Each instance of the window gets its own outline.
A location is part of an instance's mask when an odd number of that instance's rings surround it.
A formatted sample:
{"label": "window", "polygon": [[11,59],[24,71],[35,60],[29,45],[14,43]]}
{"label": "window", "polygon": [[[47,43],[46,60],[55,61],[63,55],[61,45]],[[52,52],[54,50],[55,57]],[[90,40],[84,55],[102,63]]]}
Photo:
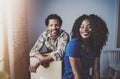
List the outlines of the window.
{"label": "window", "polygon": [[[0,9],[0,70],[3,70],[4,64],[3,66],[4,62],[3,64],[4,55],[3,51],[4,49],[4,48],[3,44],[4,46],[3,41],[3,30],[2,26],[3,28],[2,23],[2,11]],[[0,6],[0,8],[1,8],[1,7]]]}
{"label": "window", "polygon": [[[119,10],[119,14],[118,21],[118,32],[117,35],[118,33],[117,38],[117,48],[120,48],[120,10]],[[119,3],[119,9],[120,9],[120,1]]]}

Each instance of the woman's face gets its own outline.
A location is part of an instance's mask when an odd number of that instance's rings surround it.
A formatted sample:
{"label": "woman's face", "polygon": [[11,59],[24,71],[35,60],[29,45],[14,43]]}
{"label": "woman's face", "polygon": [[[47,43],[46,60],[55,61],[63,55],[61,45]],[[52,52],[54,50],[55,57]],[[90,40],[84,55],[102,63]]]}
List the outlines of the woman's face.
{"label": "woman's face", "polygon": [[83,21],[79,29],[80,34],[83,39],[86,39],[90,37],[92,29],[90,22],[88,19],[87,19],[83,20]]}
{"label": "woman's face", "polygon": [[61,26],[60,25],[58,20],[56,19],[50,19],[47,27],[49,28],[47,29],[51,32],[51,36],[54,37],[55,37],[59,34]]}

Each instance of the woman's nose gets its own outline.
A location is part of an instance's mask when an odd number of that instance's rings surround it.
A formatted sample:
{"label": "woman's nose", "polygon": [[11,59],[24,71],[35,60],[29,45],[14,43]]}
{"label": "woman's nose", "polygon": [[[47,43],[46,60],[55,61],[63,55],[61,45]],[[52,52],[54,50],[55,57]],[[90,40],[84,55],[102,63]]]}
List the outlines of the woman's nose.
{"label": "woman's nose", "polygon": [[83,30],[87,31],[89,29],[86,27],[84,27]]}

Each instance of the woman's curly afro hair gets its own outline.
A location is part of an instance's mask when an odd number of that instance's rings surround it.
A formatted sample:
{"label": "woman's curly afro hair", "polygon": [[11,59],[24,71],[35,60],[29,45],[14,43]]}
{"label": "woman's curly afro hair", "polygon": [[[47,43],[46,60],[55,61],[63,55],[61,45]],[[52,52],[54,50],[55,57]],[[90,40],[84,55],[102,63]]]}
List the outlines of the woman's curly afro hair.
{"label": "woman's curly afro hair", "polygon": [[89,47],[90,47],[92,48],[90,49],[96,52],[99,52],[99,54],[102,49],[105,44],[106,46],[106,42],[108,39],[108,32],[109,34],[107,26],[105,22],[105,20],[104,22],[101,18],[94,14],[88,15],[84,15],[86,14],[83,15],[76,19],[73,25],[73,27],[71,33],[71,38],[79,38],[82,43],[82,38],[79,32],[79,30],[81,26],[83,20],[88,19],[90,22],[92,28],[92,32],[90,37],[89,44],[88,43]]}

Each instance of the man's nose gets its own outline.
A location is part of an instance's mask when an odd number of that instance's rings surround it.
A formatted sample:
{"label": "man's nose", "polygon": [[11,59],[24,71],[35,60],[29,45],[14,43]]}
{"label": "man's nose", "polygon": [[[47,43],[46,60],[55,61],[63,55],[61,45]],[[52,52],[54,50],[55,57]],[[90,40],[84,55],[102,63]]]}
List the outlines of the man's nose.
{"label": "man's nose", "polygon": [[56,26],[54,24],[53,29],[56,29]]}

